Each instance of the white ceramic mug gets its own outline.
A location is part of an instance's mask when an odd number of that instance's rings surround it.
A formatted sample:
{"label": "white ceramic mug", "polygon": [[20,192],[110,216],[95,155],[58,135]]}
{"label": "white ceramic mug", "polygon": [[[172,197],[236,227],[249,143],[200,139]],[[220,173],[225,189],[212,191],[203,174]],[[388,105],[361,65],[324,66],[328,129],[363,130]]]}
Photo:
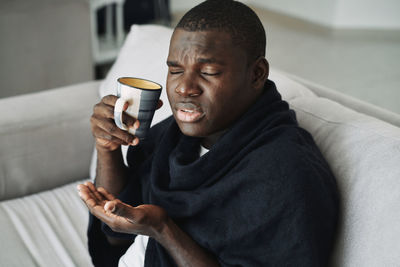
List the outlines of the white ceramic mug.
{"label": "white ceramic mug", "polygon": [[[122,77],[117,80],[117,96],[119,97],[115,104],[114,111],[114,120],[116,124],[120,129],[125,130],[141,139],[144,139],[150,127],[152,119],[158,103],[162,88],[160,84],[147,80],[139,78],[127,77]],[[125,111],[127,114],[139,120],[140,124],[139,128],[135,130],[133,127],[129,128],[124,124],[122,120],[123,108],[127,102],[129,107]]]}

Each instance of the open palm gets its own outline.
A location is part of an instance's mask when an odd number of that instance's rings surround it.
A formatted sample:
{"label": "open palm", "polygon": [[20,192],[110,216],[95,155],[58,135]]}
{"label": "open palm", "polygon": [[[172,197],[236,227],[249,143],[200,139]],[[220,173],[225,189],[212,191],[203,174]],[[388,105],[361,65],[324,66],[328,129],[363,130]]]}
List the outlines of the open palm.
{"label": "open palm", "polygon": [[134,234],[139,234],[153,237],[160,233],[168,217],[164,209],[158,206],[152,205],[142,205],[134,207],[124,203],[101,187],[96,188],[92,182],[87,182],[84,184],[79,184],[78,187],[79,194],[91,213],[103,222],[107,224],[113,231]]}

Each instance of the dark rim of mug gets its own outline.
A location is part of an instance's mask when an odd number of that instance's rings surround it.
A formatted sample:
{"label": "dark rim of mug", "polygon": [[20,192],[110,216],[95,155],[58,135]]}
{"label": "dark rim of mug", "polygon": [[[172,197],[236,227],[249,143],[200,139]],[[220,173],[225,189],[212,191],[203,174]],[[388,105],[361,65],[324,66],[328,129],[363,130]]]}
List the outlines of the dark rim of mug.
{"label": "dark rim of mug", "polygon": [[121,77],[116,80],[119,82],[124,85],[128,86],[132,88],[137,88],[137,87],[132,86],[124,83],[120,82],[120,79],[134,79],[146,81],[152,83],[153,83],[159,86],[161,88],[155,89],[150,89],[142,88],[138,88],[138,89],[149,91],[153,91],[162,90],[163,87],[160,84],[150,80],[141,78],[133,77]]}

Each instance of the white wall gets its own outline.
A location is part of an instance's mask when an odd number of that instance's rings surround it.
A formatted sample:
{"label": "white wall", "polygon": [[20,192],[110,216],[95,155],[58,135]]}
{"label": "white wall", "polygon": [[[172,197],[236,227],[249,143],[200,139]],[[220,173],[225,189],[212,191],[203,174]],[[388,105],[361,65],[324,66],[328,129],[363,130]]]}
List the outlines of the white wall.
{"label": "white wall", "polygon": [[202,0],[171,0],[170,3],[170,9],[172,14],[177,13],[188,11],[188,10],[202,2],[204,1]]}
{"label": "white wall", "polygon": [[[306,20],[315,23],[330,27],[339,28],[355,28],[378,29],[400,29],[400,0],[301,0],[243,0],[244,3],[263,8]],[[171,12],[183,12],[202,2],[202,0],[171,0]]]}
{"label": "white wall", "polygon": [[289,15],[294,17],[303,19],[314,23],[321,24],[325,26],[330,26],[334,20],[335,10],[335,0],[303,0],[299,1],[293,0],[249,0],[248,3],[257,7],[261,7],[273,11]]}
{"label": "white wall", "polygon": [[[316,23],[321,23],[325,25],[331,25],[333,20],[333,13],[334,1],[330,0],[304,0],[300,1],[290,0],[243,0],[239,1],[257,7],[265,8],[274,11],[292,16],[301,18]],[[204,1],[202,0],[171,0],[171,13],[180,12],[184,12],[188,10],[198,4]]]}
{"label": "white wall", "polygon": [[89,3],[84,1],[37,0],[33,1],[21,0],[4,1],[0,0],[0,98],[33,92],[86,81],[93,79],[93,73],[90,32]]}
{"label": "white wall", "polygon": [[400,1],[398,0],[336,0],[336,12],[333,24],[334,27],[343,28],[373,28],[396,29],[400,29]]}
{"label": "white wall", "polygon": [[326,26],[336,28],[393,29],[400,29],[400,0],[304,0],[300,1],[296,0],[249,0],[248,3],[274,11],[286,14]]}

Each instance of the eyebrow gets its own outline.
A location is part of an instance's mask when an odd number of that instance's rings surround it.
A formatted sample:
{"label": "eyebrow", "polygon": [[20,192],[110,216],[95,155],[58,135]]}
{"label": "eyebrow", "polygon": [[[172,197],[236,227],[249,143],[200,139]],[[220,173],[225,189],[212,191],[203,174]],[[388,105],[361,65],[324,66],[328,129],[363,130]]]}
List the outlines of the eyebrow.
{"label": "eyebrow", "polygon": [[[209,64],[215,64],[224,65],[223,63],[214,58],[198,58],[197,61],[198,63]],[[169,67],[180,67],[181,65],[176,61],[171,61],[169,60],[166,62]]]}
{"label": "eyebrow", "polygon": [[219,61],[214,58],[199,58],[198,57],[197,62],[201,63],[212,64],[222,64]]}

